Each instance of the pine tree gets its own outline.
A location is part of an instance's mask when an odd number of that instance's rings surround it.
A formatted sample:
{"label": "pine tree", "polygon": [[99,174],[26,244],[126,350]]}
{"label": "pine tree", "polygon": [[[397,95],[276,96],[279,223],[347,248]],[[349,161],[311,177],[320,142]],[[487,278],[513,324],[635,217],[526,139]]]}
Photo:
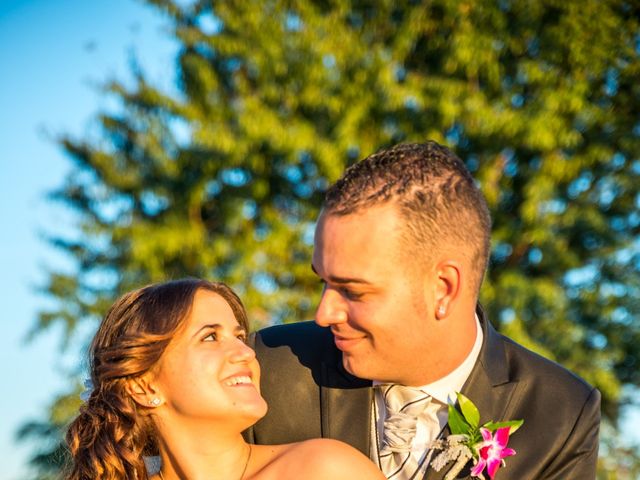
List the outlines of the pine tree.
{"label": "pine tree", "polygon": [[[309,268],[314,224],[324,188],[338,178],[346,166],[386,145],[432,139],[450,146],[470,167],[489,202],[494,220],[492,258],[481,299],[498,328],[524,345],[568,367],[602,390],[604,417],[615,433],[620,407],[627,401],[621,388],[640,385],[640,188],[640,28],[640,5],[634,1],[603,0],[527,1],[398,0],[362,1],[262,0],[188,3],[157,0],[148,2],[165,13],[181,46],[176,65],[178,95],[151,86],[140,71],[134,88],[114,81],[107,91],[121,102],[120,112],[99,115],[102,133],[98,139],[60,139],[75,167],[54,197],[77,211],[77,234],[51,240],[76,261],[73,273],[51,272],[46,289],[58,307],[41,313],[39,326],[62,322],[70,335],[80,322],[97,322],[116,295],[149,282],[190,275],[227,281],[243,296],[255,326],[311,319],[321,289]],[[64,413],[46,420],[43,426],[62,425],[78,404],[66,399]],[[602,478],[615,478],[615,464],[602,462]],[[615,455],[616,442],[606,452]]]}

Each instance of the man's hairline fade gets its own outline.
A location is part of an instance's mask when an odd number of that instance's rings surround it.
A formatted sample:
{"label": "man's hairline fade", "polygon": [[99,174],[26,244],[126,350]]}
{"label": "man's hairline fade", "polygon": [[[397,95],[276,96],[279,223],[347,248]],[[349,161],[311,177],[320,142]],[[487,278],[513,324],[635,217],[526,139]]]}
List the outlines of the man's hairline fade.
{"label": "man's hairline fade", "polygon": [[[445,147],[431,141],[421,144],[400,144],[390,148],[380,150],[349,167],[340,179],[327,190],[320,217],[331,215],[341,216],[356,215],[372,207],[395,204],[405,222],[400,233],[401,239],[407,247],[406,257],[411,260],[409,264],[423,266],[433,262],[437,256],[438,247],[446,246],[449,251],[458,248],[471,247],[470,255],[464,255],[468,259],[473,270],[471,287],[477,296],[489,261],[491,221],[486,201],[465,165],[455,154]],[[402,163],[407,164],[407,171],[397,171]],[[449,208],[451,200],[456,207],[463,207],[456,210]],[[447,244],[443,245],[438,239],[447,237]],[[407,172],[413,172],[418,178],[407,176]],[[389,173],[384,169],[388,167],[396,172]]]}

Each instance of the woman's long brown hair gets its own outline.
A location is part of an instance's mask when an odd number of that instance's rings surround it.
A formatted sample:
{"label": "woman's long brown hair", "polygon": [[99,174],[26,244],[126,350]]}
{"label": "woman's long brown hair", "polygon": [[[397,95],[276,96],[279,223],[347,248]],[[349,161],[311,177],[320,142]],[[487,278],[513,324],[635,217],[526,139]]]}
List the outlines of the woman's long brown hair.
{"label": "woman's long brown hair", "polygon": [[201,289],[211,291],[223,297],[232,309],[238,323],[248,331],[246,312],[239,297],[225,284],[196,279],[184,279],[147,286],[125,294],[114,303],[103,320],[94,338],[89,351],[90,373],[93,391],[68,429],[66,439],[72,458],[65,476],[66,480],[140,480],[148,478],[142,456],[157,454],[153,428],[145,408],[140,406],[131,398],[126,389],[127,381],[143,375],[156,365],[172,337],[179,329],[188,315],[196,292]]}

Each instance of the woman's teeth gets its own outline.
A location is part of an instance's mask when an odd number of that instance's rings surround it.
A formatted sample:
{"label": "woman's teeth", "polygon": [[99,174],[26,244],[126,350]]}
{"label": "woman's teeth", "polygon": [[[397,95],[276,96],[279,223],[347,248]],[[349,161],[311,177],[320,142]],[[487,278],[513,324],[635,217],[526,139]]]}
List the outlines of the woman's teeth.
{"label": "woman's teeth", "polygon": [[225,385],[229,386],[233,386],[241,384],[251,384],[252,382],[250,377],[248,376],[236,376],[238,377],[233,377],[225,381]]}

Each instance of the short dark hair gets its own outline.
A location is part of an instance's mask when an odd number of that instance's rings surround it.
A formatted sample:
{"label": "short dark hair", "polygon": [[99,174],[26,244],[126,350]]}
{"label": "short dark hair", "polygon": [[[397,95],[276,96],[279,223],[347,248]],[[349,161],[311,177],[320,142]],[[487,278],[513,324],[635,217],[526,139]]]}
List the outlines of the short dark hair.
{"label": "short dark hair", "polygon": [[477,273],[473,286],[479,290],[488,262],[490,247],[491,220],[486,201],[463,162],[447,148],[433,141],[420,144],[401,144],[375,153],[348,168],[340,179],[326,191],[323,211],[328,214],[347,215],[377,205],[395,201],[407,223],[403,237],[407,240],[413,255],[419,250],[423,258],[429,258],[429,252],[441,245],[439,239],[455,240],[462,245],[471,247],[470,256]]}

